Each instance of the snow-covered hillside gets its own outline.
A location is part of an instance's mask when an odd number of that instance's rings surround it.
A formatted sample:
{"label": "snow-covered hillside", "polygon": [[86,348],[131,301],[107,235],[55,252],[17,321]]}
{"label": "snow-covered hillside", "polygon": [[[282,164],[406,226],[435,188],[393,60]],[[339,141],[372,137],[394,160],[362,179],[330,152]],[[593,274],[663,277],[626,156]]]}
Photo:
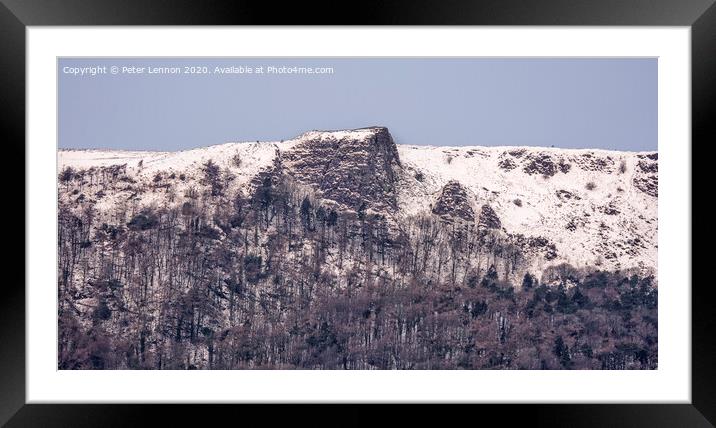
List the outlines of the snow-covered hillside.
{"label": "snow-covered hillside", "polygon": [[500,219],[502,229],[509,233],[546,237],[556,245],[558,257],[549,264],[564,260],[575,266],[602,266],[613,269],[637,267],[657,268],[657,198],[638,187],[642,180],[656,180],[656,154],[597,150],[569,150],[553,148],[513,147],[433,147],[398,145],[400,158],[405,170],[399,196],[401,215],[409,215],[430,209],[446,183],[452,180],[460,183],[467,189],[474,212],[479,212],[482,205],[489,205]]}
{"label": "snow-covered hillside", "polygon": [[[497,233],[554,247],[557,257],[536,257],[529,264],[532,271],[567,262],[577,267],[593,266],[611,270],[635,268],[643,272],[655,271],[657,262],[657,220],[658,158],[656,153],[523,147],[435,147],[395,144],[386,128],[368,128],[348,131],[311,131],[293,139],[280,142],[231,143],[178,152],[140,152],[93,150],[60,150],[58,154],[59,190],[60,200],[68,204],[91,203],[100,215],[115,216],[118,205],[128,205],[127,210],[135,212],[145,205],[156,208],[181,206],[192,192],[202,188],[203,167],[210,159],[227,177],[227,194],[253,194],[260,173],[281,173],[314,190],[320,199],[333,201],[343,211],[370,210],[384,214],[398,228],[404,218],[426,215],[469,226],[489,228]],[[62,174],[67,171],[88,176],[81,188],[63,186]]]}

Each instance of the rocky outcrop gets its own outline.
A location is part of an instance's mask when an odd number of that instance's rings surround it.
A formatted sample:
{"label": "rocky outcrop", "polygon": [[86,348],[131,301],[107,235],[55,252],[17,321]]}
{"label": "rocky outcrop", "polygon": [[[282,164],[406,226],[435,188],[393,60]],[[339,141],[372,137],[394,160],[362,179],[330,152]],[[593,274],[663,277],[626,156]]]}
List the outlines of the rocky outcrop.
{"label": "rocky outcrop", "polygon": [[289,174],[299,183],[313,187],[322,198],[333,200],[344,208],[352,210],[367,209],[392,212],[397,209],[396,194],[395,190],[397,174],[400,164],[396,146],[387,128],[381,127],[374,127],[347,131],[325,132],[309,132],[299,137],[296,145],[282,153],[282,165],[285,173]]}
{"label": "rocky outcrop", "polygon": [[566,190],[560,189],[555,192],[555,193],[558,198],[563,202],[571,200],[581,200],[581,197],[572,193]]}
{"label": "rocky outcrop", "polygon": [[658,153],[638,155],[640,159],[637,163],[637,168],[632,182],[635,187],[649,196],[658,197],[658,156]]}
{"label": "rocky outcrop", "polygon": [[658,177],[655,175],[647,175],[645,176],[638,176],[634,177],[633,181],[633,185],[638,189],[646,194],[654,197],[658,197]]}
{"label": "rocky outcrop", "polygon": [[434,205],[432,212],[437,215],[462,219],[469,222],[474,222],[475,218],[474,212],[469,203],[468,196],[466,189],[457,181],[452,180],[443,186],[440,195]]}
{"label": "rocky outcrop", "polygon": [[558,255],[556,245],[548,239],[542,236],[526,236],[522,234],[506,234],[509,236],[512,243],[522,249],[524,256],[529,258],[532,257],[541,257],[548,261],[556,259]]}
{"label": "rocky outcrop", "polygon": [[502,169],[506,171],[510,171],[518,167],[517,166],[516,164],[512,159],[508,158],[503,158],[498,162],[498,166]]}
{"label": "rocky outcrop", "polygon": [[481,227],[491,229],[501,229],[501,222],[499,218],[493,209],[489,205],[485,204],[482,205],[479,217],[478,226]]}
{"label": "rocky outcrop", "polygon": [[596,171],[608,173],[612,173],[615,168],[615,160],[610,156],[603,156],[592,153],[585,153],[578,156],[572,157],[571,161],[577,165],[582,171]]}
{"label": "rocky outcrop", "polygon": [[598,207],[598,210],[606,215],[618,215],[621,213],[615,206],[613,202],[610,202],[610,203],[604,206],[602,206]]}
{"label": "rocky outcrop", "polygon": [[566,173],[571,169],[571,165],[560,158],[556,159],[547,154],[537,154],[535,155],[531,155],[527,158],[527,162],[524,164],[523,171],[529,175],[538,174],[547,177],[551,177],[559,172]]}

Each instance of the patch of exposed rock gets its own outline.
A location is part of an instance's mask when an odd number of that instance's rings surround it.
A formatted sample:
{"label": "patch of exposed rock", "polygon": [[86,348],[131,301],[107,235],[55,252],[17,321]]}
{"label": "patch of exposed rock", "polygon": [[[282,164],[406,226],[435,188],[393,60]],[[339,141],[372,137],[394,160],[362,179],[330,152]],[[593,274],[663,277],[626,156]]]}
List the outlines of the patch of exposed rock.
{"label": "patch of exposed rock", "polygon": [[615,168],[615,160],[610,156],[601,156],[591,153],[585,153],[579,156],[572,157],[571,161],[577,165],[581,169],[585,171],[597,171],[609,173],[613,172]]}
{"label": "patch of exposed rock", "polygon": [[483,204],[481,209],[477,226],[490,229],[501,229],[501,222],[499,218],[493,209],[489,205]]}
{"label": "patch of exposed rock", "polygon": [[570,220],[565,226],[566,229],[572,232],[573,232],[577,229],[577,225],[575,221],[575,219],[570,219]]}
{"label": "patch of exposed rock", "polygon": [[525,160],[526,161],[523,167],[523,171],[529,175],[538,174],[548,177],[552,177],[559,172],[566,173],[571,169],[571,165],[560,158],[556,159],[547,154],[532,154],[527,156]]}
{"label": "patch of exposed rock", "polygon": [[541,236],[531,237],[528,240],[528,244],[531,248],[540,249],[544,254],[544,258],[547,260],[554,260],[557,256],[557,252],[555,244],[549,241],[548,239]]}
{"label": "patch of exposed rock", "polygon": [[633,180],[633,185],[638,189],[646,194],[654,197],[658,197],[658,178],[656,174],[652,175],[640,176],[635,176]]}
{"label": "patch of exposed rock", "polygon": [[498,166],[504,170],[506,171],[510,171],[516,168],[518,166],[517,165],[512,159],[508,158],[504,158],[498,162]]}
{"label": "patch of exposed rock", "polygon": [[554,260],[558,256],[555,244],[545,237],[539,236],[527,237],[521,234],[513,235],[513,237],[515,244],[522,248],[527,253],[536,255],[540,255],[547,260]]}
{"label": "patch of exposed rock", "polygon": [[658,153],[652,153],[650,154],[639,155],[640,159],[637,164],[637,169],[633,179],[633,184],[636,188],[650,196],[658,197]]}
{"label": "patch of exposed rock", "polygon": [[619,215],[620,211],[615,207],[613,203],[606,204],[608,205],[598,207],[599,211],[607,215]]}
{"label": "patch of exposed rock", "polygon": [[566,201],[574,199],[575,200],[581,200],[581,197],[570,192],[566,190],[560,189],[555,192],[557,197],[562,201]]}
{"label": "patch of exposed rock", "polygon": [[[396,194],[397,170],[400,166],[397,148],[387,128],[381,127],[373,127],[348,131],[330,132],[310,132],[298,137],[299,142],[290,149],[281,153],[279,166],[282,173],[290,175],[297,183],[310,186],[323,198],[333,200],[344,208],[356,211],[360,209],[373,209],[379,211],[393,211],[397,209]],[[275,162],[273,169],[277,166]]]}
{"label": "patch of exposed rock", "polygon": [[637,164],[638,168],[644,173],[658,173],[658,163],[655,161],[640,160]]}
{"label": "patch of exposed rock", "polygon": [[458,181],[452,180],[444,185],[439,196],[434,205],[432,212],[437,215],[452,217],[456,217],[469,222],[474,222],[475,218],[474,212],[469,203],[468,195],[466,190]]}

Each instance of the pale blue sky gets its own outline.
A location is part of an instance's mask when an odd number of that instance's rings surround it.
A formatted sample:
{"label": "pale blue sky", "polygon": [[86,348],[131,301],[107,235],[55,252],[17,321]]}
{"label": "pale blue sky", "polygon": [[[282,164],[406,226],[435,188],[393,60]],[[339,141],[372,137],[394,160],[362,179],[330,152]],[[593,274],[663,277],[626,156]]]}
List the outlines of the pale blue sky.
{"label": "pale blue sky", "polygon": [[[103,148],[141,150],[179,150],[233,141],[282,140],[312,129],[344,129],[379,125],[388,127],[398,144],[433,145],[517,145],[628,150],[657,150],[657,59],[552,59],[436,58],[323,58],[105,59],[81,59],[58,60],[59,112],[59,148]],[[217,66],[289,66],[334,67],[333,75],[210,74],[204,75],[165,75],[131,74],[80,76],[64,73],[65,67],[97,66],[106,66],[109,74],[112,66],[207,66],[210,72]]]}

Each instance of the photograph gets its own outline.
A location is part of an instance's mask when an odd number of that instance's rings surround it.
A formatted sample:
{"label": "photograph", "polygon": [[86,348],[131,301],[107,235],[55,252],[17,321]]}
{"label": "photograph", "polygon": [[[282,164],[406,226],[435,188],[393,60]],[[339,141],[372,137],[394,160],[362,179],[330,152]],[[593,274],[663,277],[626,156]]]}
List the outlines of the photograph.
{"label": "photograph", "polygon": [[658,313],[658,58],[648,57],[57,57],[57,214],[57,370],[658,370]]}
{"label": "photograph", "polygon": [[274,422],[357,425],[376,424],[371,407],[395,408],[398,424],[495,420],[506,426],[593,427],[714,427],[716,395],[713,287],[699,278],[693,243],[704,235],[692,203],[710,200],[693,173],[710,171],[698,149],[710,145],[716,93],[716,0],[587,2],[501,0],[405,1],[361,3],[348,12],[317,3],[213,2],[0,0],[0,109],[8,179],[3,194],[16,219],[10,223],[9,271],[0,301],[0,427],[92,427],[206,424],[270,415]]}

